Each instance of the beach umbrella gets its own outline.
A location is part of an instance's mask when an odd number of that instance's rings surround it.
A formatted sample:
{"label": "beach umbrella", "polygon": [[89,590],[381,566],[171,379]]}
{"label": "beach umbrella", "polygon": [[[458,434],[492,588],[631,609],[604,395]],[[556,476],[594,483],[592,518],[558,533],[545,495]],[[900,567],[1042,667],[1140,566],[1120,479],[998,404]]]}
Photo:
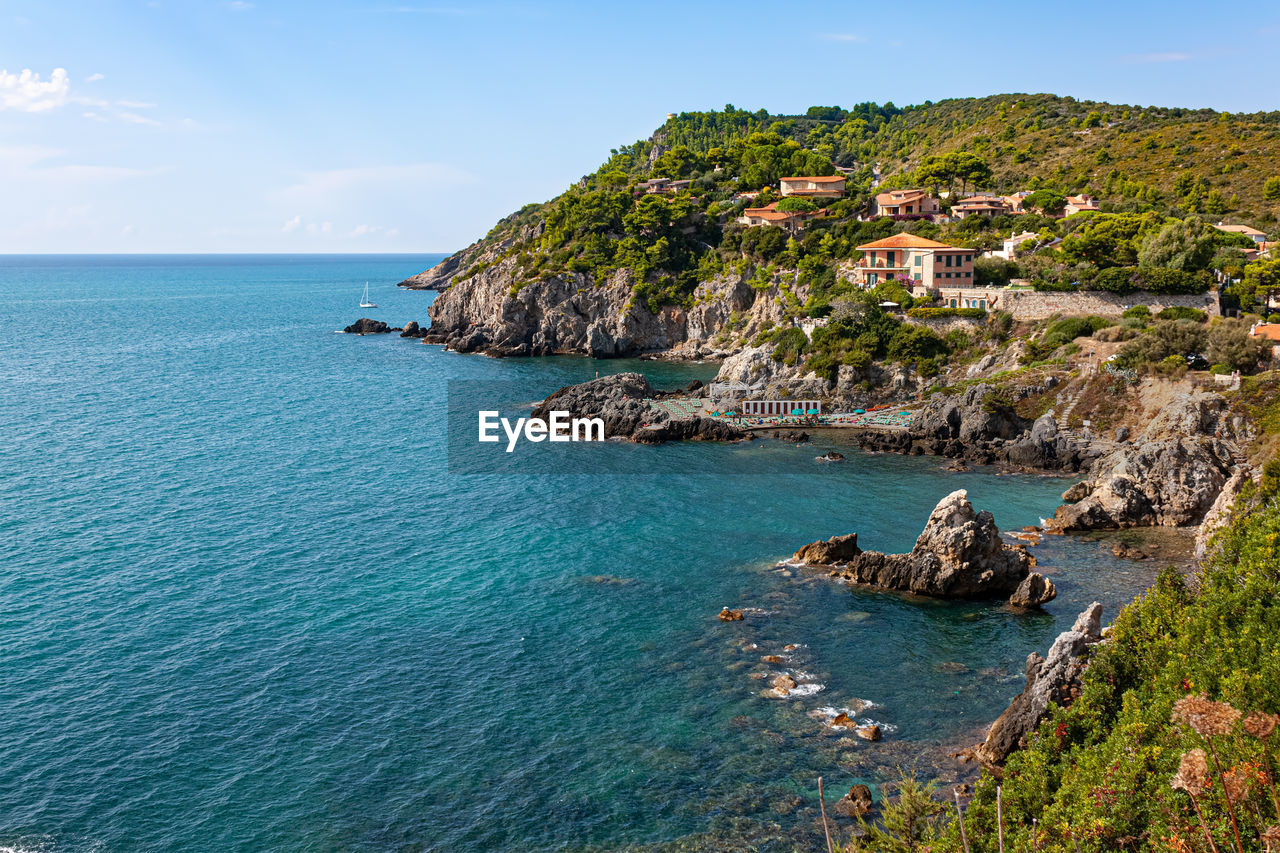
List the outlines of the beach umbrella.
{"label": "beach umbrella", "polygon": [[855,409],[853,414],[865,414],[865,409]]}
{"label": "beach umbrella", "polygon": [[806,414],[812,415],[816,415],[820,414],[819,410],[817,409],[809,409]]}
{"label": "beach umbrella", "polygon": [[800,408],[796,408],[791,411],[792,416],[800,416],[804,414],[803,410],[799,409]]}

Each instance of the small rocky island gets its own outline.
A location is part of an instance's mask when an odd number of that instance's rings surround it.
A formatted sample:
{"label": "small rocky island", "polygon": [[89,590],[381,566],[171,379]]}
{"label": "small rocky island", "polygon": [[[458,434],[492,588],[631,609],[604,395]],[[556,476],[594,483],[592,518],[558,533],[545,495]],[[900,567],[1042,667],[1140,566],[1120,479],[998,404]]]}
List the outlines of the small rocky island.
{"label": "small rocky island", "polygon": [[1032,609],[1055,599],[1057,592],[1052,582],[1030,568],[1035,562],[1023,547],[1004,543],[990,511],[976,511],[963,488],[948,495],[937,504],[910,553],[890,554],[860,549],[855,533],[808,544],[795,553],[793,561],[809,566],[830,569],[833,576],[862,585],[944,599],[985,599],[1007,597],[1011,605]]}

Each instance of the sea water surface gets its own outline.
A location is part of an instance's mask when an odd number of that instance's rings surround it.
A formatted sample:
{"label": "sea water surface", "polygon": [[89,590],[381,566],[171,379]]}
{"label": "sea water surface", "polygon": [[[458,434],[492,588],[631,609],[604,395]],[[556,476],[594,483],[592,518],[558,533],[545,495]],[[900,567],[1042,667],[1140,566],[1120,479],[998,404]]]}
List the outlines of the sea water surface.
{"label": "sea water surface", "polygon": [[[1008,530],[1050,514],[1065,483],[1055,478],[943,472],[938,460],[852,453],[846,465],[815,465],[818,447],[759,440],[745,445],[596,446],[593,466],[559,476],[451,473],[444,434],[450,380],[514,383],[532,400],[598,373],[640,369],[661,387],[714,376],[715,366],[571,358],[511,360],[459,355],[396,336],[334,335],[357,317],[423,322],[432,295],[393,287],[440,256],[0,257],[0,434],[0,849],[53,851],[332,850],[551,851],[673,843],[692,849],[802,849],[813,842],[817,776],[837,795],[852,782],[879,783],[903,767],[972,741],[1020,688],[1025,654],[1044,648],[1094,597],[1112,614],[1150,580],[1151,569],[1115,560],[1099,542],[1056,538],[1033,549],[1061,592],[1043,614],[1017,614],[995,603],[943,603],[858,591],[775,566],[803,543],[856,529],[865,548],[908,549],[937,499],[962,486]],[[823,719],[841,708],[885,726],[885,741],[867,744],[827,730]],[[805,686],[787,701],[760,697],[764,676],[792,672]],[[610,462],[650,453],[656,474],[610,473]],[[751,608],[745,622],[720,623],[721,606]],[[356,307],[366,279],[379,309]]]}

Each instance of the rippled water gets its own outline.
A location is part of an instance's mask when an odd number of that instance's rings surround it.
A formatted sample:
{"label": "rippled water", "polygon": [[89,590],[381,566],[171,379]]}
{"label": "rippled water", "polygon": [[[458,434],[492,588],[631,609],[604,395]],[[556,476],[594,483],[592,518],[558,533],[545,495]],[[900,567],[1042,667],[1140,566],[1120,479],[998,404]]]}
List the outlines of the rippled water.
{"label": "rippled water", "polygon": [[[364,313],[395,324],[424,317],[430,294],[395,291],[392,283],[429,265],[431,257],[0,258],[0,300],[8,320],[0,346],[0,540],[7,544],[0,576],[0,850],[552,850],[674,841],[693,848],[727,848],[744,837],[784,851],[812,844],[818,774],[835,791],[970,740],[1020,689],[1022,663],[1098,597],[1111,613],[1151,579],[1149,565],[1117,562],[1097,541],[1052,538],[1035,550],[1062,593],[1043,615],[1017,615],[995,604],[948,604],[856,591],[774,568],[776,561],[810,540],[857,529],[865,548],[907,549],[940,496],[962,486],[1007,529],[1052,512],[1062,480],[941,471],[938,460],[854,454],[845,466],[814,465],[827,443],[596,447],[592,472],[552,477],[448,473],[443,427],[448,380],[515,382],[531,400],[600,372],[642,368],[660,386],[713,376],[715,367],[563,358],[493,361],[397,338],[332,334]],[[829,735],[815,712],[857,710],[890,732],[879,745]],[[809,694],[783,701],[761,698],[759,672],[796,671]],[[758,609],[743,623],[718,622],[723,605]],[[381,309],[362,313],[355,305],[366,278]],[[609,475],[642,460],[661,473]]]}

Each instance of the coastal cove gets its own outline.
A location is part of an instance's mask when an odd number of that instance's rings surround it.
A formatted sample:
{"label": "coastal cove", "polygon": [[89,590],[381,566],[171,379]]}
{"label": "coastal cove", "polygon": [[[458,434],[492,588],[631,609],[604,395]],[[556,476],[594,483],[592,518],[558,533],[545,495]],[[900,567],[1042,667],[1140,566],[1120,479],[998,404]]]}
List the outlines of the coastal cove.
{"label": "coastal cove", "polygon": [[[974,743],[1021,688],[1025,655],[1043,651],[1091,600],[1103,602],[1105,622],[1150,583],[1161,563],[1117,559],[1107,539],[1049,535],[1030,550],[1059,593],[1042,613],[1019,613],[996,602],[940,602],[849,588],[778,564],[807,542],[856,531],[866,548],[908,550],[937,501],[961,487],[1008,532],[1052,515],[1071,480],[983,468],[949,472],[943,458],[864,453],[831,434],[802,446],[766,439],[734,444],[601,445],[589,474],[459,473],[444,436],[450,382],[497,383],[522,390],[507,403],[528,406],[561,387],[609,373],[640,371],[659,389],[712,379],[719,365],[574,357],[489,359],[393,336],[333,334],[362,315],[396,326],[424,320],[434,294],[394,287],[441,256],[13,256],[0,258],[0,296],[11,309],[11,333],[0,344],[0,422],[6,434],[0,528],[14,547],[1,578],[0,749],[0,847],[28,851],[259,849],[563,850],[703,842],[783,851],[815,841],[818,775],[834,793],[858,781],[875,786],[915,762],[964,775],[945,753]],[[857,743],[825,729],[826,715],[844,709],[885,729],[883,742]],[[763,670],[793,673],[806,689],[783,701],[761,697]],[[637,454],[666,458],[658,474],[637,473]],[[819,466],[813,457],[838,448],[849,461]],[[746,610],[743,622],[719,622],[722,606]],[[356,308],[365,280],[379,309]]]}

